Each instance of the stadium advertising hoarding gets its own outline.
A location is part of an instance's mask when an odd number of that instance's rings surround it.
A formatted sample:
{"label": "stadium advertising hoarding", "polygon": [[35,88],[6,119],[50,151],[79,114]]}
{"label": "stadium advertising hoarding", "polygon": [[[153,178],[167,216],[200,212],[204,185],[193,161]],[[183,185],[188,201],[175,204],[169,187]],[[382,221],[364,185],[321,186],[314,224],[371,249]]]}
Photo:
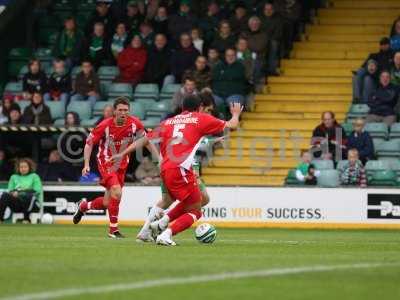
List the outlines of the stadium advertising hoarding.
{"label": "stadium advertising hoarding", "polygon": [[[209,187],[208,191],[211,198],[210,204],[203,209],[204,221],[213,222],[219,225],[253,227],[266,227],[270,226],[283,227],[359,227],[400,227],[400,191],[396,189],[374,189],[340,188],[329,189],[311,188],[273,188],[229,187]],[[91,199],[99,194],[103,188],[99,186],[45,186],[45,200],[46,206],[44,211],[54,214],[56,221],[61,222],[70,221],[73,209],[78,201],[83,198]],[[151,206],[161,196],[159,187],[150,187],[128,186],[124,190],[120,214],[120,222],[130,224],[137,224],[142,222]],[[85,217],[86,221],[93,223],[107,221],[103,212],[96,212]]]}

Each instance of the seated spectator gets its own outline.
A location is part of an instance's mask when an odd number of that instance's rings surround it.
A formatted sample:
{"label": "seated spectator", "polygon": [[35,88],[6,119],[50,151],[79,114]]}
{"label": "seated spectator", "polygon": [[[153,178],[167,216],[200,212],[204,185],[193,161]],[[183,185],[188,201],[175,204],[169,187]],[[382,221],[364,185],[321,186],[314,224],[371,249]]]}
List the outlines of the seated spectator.
{"label": "seated spectator", "polygon": [[189,96],[197,96],[199,93],[196,87],[195,81],[194,79],[190,77],[186,77],[184,80],[183,86],[174,94],[172,101],[172,107],[171,111],[173,111],[176,115],[176,113],[180,113],[184,98],[185,98]]}
{"label": "seated spectator", "polygon": [[281,43],[283,35],[283,21],[281,17],[275,12],[274,7],[272,3],[266,3],[264,6],[262,20],[262,26],[267,36],[268,42],[268,48],[267,67],[269,75],[277,75],[278,65],[279,65],[280,51]]}
{"label": "seated spectator", "polygon": [[261,25],[261,20],[256,16],[254,16],[249,19],[248,25],[250,29],[242,35],[248,40],[248,46],[251,51],[256,54],[254,67],[255,69],[254,78],[255,84],[263,83],[265,81],[263,69],[265,64],[265,60],[267,51],[268,41],[266,33],[262,30]]}
{"label": "seated spectator", "polygon": [[103,120],[113,117],[114,109],[112,105],[105,105],[103,109],[103,113],[102,115],[96,123],[96,125],[100,124]]}
{"label": "seated spectator", "polygon": [[390,48],[390,40],[385,37],[380,40],[379,46],[380,50],[376,53],[371,53],[363,64],[360,69],[357,70],[353,79],[353,99],[356,103],[361,101],[367,103],[364,96],[368,96],[368,92],[363,95],[364,87],[366,90],[370,90],[368,86],[368,80],[365,84],[364,79],[368,74],[368,63],[372,60],[376,62],[378,67],[378,72],[385,70],[389,70],[392,65],[394,52]]}
{"label": "seated spectator", "polygon": [[134,34],[139,32],[139,28],[141,23],[144,21],[144,17],[141,13],[139,9],[137,1],[129,1],[127,5],[126,14],[124,18],[123,19],[124,23],[127,24],[127,29],[128,33],[133,35]]}
{"label": "seated spectator", "polygon": [[58,35],[52,51],[54,57],[65,59],[68,70],[69,69],[78,64],[80,57],[81,49],[84,36],[82,32],[77,28],[75,19],[71,17],[64,20],[64,28]]}
{"label": "seated spectator", "polygon": [[348,158],[347,163],[342,166],[339,170],[340,176],[340,181],[342,185],[356,185],[363,188],[367,186],[367,178],[366,174],[365,169],[362,163],[359,159],[358,151],[355,149],[350,149],[348,152]]}
{"label": "seated spectator", "polygon": [[7,207],[13,212],[20,212],[24,214],[24,223],[30,223],[30,219],[29,216],[31,211],[42,202],[43,196],[43,191],[41,179],[35,172],[35,164],[31,159],[24,158],[17,160],[15,174],[12,175],[8,183],[7,192],[3,193],[0,198],[0,223],[4,221],[4,214]]}
{"label": "seated spectator", "polygon": [[141,38],[137,35],[132,38],[130,45],[120,53],[117,61],[120,74],[117,80],[119,82],[133,84],[131,85],[136,86],[142,80],[144,75],[147,58],[147,52],[144,46],[143,46]]}
{"label": "seated spectator", "polygon": [[224,18],[225,17],[223,11],[221,11],[220,7],[217,1],[211,0],[213,1],[208,2],[207,7],[207,11],[204,17],[199,20],[199,26],[202,31],[204,34],[204,38],[206,45],[210,44],[213,40],[218,29],[219,24]]}
{"label": "seated spectator", "polygon": [[320,172],[316,170],[313,164],[311,164],[312,157],[309,151],[303,151],[301,157],[302,157],[302,161],[296,168],[296,176],[297,180],[308,185],[316,185],[317,183],[317,177],[319,176]]}
{"label": "seated spectator", "polygon": [[16,103],[12,103],[9,109],[9,111],[7,125],[18,125],[22,123],[22,118],[21,120],[22,115],[21,114],[21,110],[20,106]]}
{"label": "seated spectator", "polygon": [[253,80],[254,74],[254,69],[256,54],[251,52],[248,47],[248,43],[246,38],[242,37],[240,37],[236,45],[237,57],[238,60],[243,63],[246,73],[246,78],[249,83],[253,83],[255,81]]}
{"label": "seated spectator", "polygon": [[162,87],[165,78],[170,72],[170,63],[171,51],[167,45],[167,39],[165,35],[161,34],[156,34],[154,45],[149,49],[148,58],[145,70],[144,81],[148,83],[157,83],[160,88]]}
{"label": "seated spectator", "polygon": [[152,24],[155,34],[164,34],[166,37],[168,34],[168,12],[165,6],[161,6],[157,8],[157,13],[153,20],[152,19]]}
{"label": "seated spectator", "polygon": [[75,112],[67,112],[65,116],[64,123],[65,127],[72,127],[79,126],[80,124],[80,119],[79,115]]}
{"label": "seated spectator", "polygon": [[157,14],[159,8],[162,2],[161,0],[149,0],[144,3],[144,7],[146,14],[146,19],[149,20],[153,19]]}
{"label": "seated spectator", "polygon": [[243,32],[247,30],[248,22],[247,9],[245,4],[239,2],[235,7],[234,14],[230,17],[229,21],[232,31],[235,35],[238,35]]}
{"label": "seated spectator", "polygon": [[197,23],[197,19],[194,14],[191,13],[190,4],[190,0],[181,0],[180,2],[179,9],[178,13],[173,15],[169,18],[168,27],[168,31],[169,35],[174,43],[177,43],[181,37],[182,33],[186,33],[191,31],[191,29],[195,27]]}
{"label": "seated spectator", "polygon": [[0,149],[0,180],[3,181],[9,180],[9,178],[12,174],[13,169],[12,165],[7,159],[5,151],[2,149]]}
{"label": "seated spectator", "polygon": [[69,98],[69,96],[72,90],[72,86],[71,77],[65,67],[65,62],[62,60],[54,60],[53,65],[54,72],[50,76],[48,83],[48,88],[49,92],[44,95],[44,100],[49,101],[53,100],[56,101],[60,101],[67,105]]}
{"label": "seated spectator", "polygon": [[144,157],[142,161],[136,169],[135,174],[136,179],[143,184],[149,185],[150,184],[159,184],[160,182],[159,169],[157,165],[155,165],[149,157]]}
{"label": "seated spectator", "polygon": [[195,65],[193,68],[186,70],[184,74],[183,78],[189,77],[193,78],[195,81],[196,88],[200,91],[204,89],[205,88],[210,88],[212,79],[211,78],[211,73],[210,69],[207,65],[207,61],[206,57],[202,56],[198,56],[196,60]]}
{"label": "seated spectator", "polygon": [[181,82],[184,71],[193,67],[196,59],[200,54],[198,50],[194,48],[190,35],[185,33],[180,36],[180,47],[174,52],[173,52],[170,60],[171,70],[172,75],[168,76],[167,82],[170,83]]}
{"label": "seated spectator", "polygon": [[48,125],[53,123],[49,107],[44,103],[42,94],[38,92],[35,92],[32,97],[31,104],[25,108],[22,117],[22,124],[44,125]]}
{"label": "seated spectator", "polygon": [[28,69],[28,73],[25,74],[22,79],[23,83],[23,100],[31,100],[33,93],[37,92],[41,93],[45,93],[48,89],[47,82],[47,77],[45,73],[41,69],[41,65],[39,60],[34,59],[29,62]]}
{"label": "seated spectator", "polygon": [[212,44],[211,42],[211,47],[216,49],[221,53],[219,54],[223,54],[227,48],[231,48],[235,46],[236,41],[236,37],[232,34],[229,22],[225,20],[220,22],[218,32],[213,39]]}
{"label": "seated spectator", "polygon": [[347,142],[347,149],[357,149],[361,160],[364,165],[369,159],[370,160],[374,159],[374,146],[372,138],[368,132],[364,130],[365,123],[363,119],[358,119],[353,122],[353,130],[349,136]]}
{"label": "seated spectator", "polygon": [[121,22],[120,21],[117,25],[115,32],[112,39],[111,46],[111,52],[113,56],[113,57],[116,61],[118,59],[118,55],[123,51],[126,45],[127,37],[128,36],[125,23]]}
{"label": "seated spectator", "polygon": [[110,8],[110,3],[105,2],[97,1],[96,5],[96,9],[92,16],[89,20],[87,24],[85,32],[87,36],[91,34],[95,25],[95,24],[100,23],[104,24],[105,28],[106,36],[111,37],[115,28],[115,22],[113,14]]}
{"label": "seated spectator", "polygon": [[343,151],[346,147],[347,141],[346,133],[338,122],[336,121],[334,112],[328,111],[323,112],[321,117],[322,121],[320,125],[315,128],[312,135],[311,144],[312,148],[311,149],[313,155],[318,158],[327,159],[338,161],[342,159],[343,155]]}
{"label": "seated spectator", "polygon": [[81,66],[81,71],[76,77],[75,81],[73,85],[73,90],[75,94],[71,97],[71,101],[89,101],[93,107],[96,101],[100,100],[100,81],[98,76],[94,70],[92,65],[89,60],[83,60]]}
{"label": "seated spectator", "polygon": [[198,50],[201,55],[203,52],[204,44],[204,40],[202,39],[202,35],[200,29],[196,27],[191,30],[191,36],[194,47]]}
{"label": "seated spectator", "polygon": [[245,69],[242,63],[236,59],[236,51],[233,49],[227,49],[225,52],[225,61],[215,66],[212,72],[212,89],[214,93],[214,98],[218,111],[227,116],[227,110],[226,110],[230,103],[236,102],[244,105],[245,101],[246,78]]}
{"label": "seated spectator", "polygon": [[207,57],[208,65],[209,66],[211,70],[220,62],[221,62],[220,58],[219,53],[217,50],[217,49],[211,47],[211,48],[208,49]]}
{"label": "seated spectator", "polygon": [[392,32],[390,40],[390,46],[393,51],[400,51],[400,19],[397,19],[395,22]]}
{"label": "seated spectator", "polygon": [[83,43],[83,53],[82,58],[90,58],[96,70],[103,64],[109,64],[112,58],[111,55],[111,51],[110,42],[105,33],[105,28],[103,23],[95,23],[92,35],[89,35],[89,38],[85,39]]}
{"label": "seated spectator", "polygon": [[387,71],[383,71],[380,75],[380,83],[377,89],[370,96],[368,103],[370,109],[369,113],[366,118],[366,122],[383,122],[389,126],[396,122],[396,118],[395,107],[398,101],[399,95],[398,89],[390,82],[390,73]]}
{"label": "seated spectator", "polygon": [[5,95],[3,98],[2,103],[0,107],[0,125],[3,124],[7,123],[9,117],[10,109],[13,103],[13,97],[11,96]]}
{"label": "seated spectator", "polygon": [[150,22],[144,21],[140,26],[140,37],[145,48],[147,49],[153,45],[155,36],[155,31],[154,33],[153,28]]}
{"label": "seated spectator", "polygon": [[358,102],[367,103],[370,96],[376,89],[379,83],[379,77],[378,66],[376,60],[371,59],[367,62],[366,73],[363,68],[361,71],[359,70],[353,79],[353,86],[354,102]]}
{"label": "seated spectator", "polygon": [[47,162],[39,164],[37,172],[40,177],[43,181],[61,182],[68,181],[77,181],[78,177],[75,170],[71,164],[64,161],[59,154],[58,150],[52,150],[49,155]]}
{"label": "seated spectator", "polygon": [[394,56],[393,62],[394,62],[390,70],[391,78],[391,83],[396,86],[399,87],[400,87],[400,52],[396,52]]}

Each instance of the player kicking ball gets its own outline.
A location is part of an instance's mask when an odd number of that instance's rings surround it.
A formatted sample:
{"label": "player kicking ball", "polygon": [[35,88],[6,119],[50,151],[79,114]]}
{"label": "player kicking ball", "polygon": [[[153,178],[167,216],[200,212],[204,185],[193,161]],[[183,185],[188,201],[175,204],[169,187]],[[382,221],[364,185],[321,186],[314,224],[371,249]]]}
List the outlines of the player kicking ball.
{"label": "player kicking ball", "polygon": [[152,154],[158,153],[148,141],[146,137],[143,125],[140,120],[135,117],[129,116],[130,103],[126,97],[121,97],[116,99],[113,105],[114,109],[114,116],[103,120],[88,136],[84,150],[84,166],[82,170],[82,176],[87,175],[90,171],[89,163],[94,145],[98,145],[97,163],[101,179],[100,184],[106,188],[104,196],[96,198],[89,202],[84,200],[79,203],[77,210],[73,217],[73,223],[78,224],[86,212],[90,210],[108,210],[109,220],[109,231],[108,236],[111,238],[125,238],[120,232],[118,226],[119,207],[125,179],[125,175],[129,160],[129,156],[125,155],[121,156],[117,159],[111,160],[113,156],[123,151],[130,145],[133,150],[147,145]]}

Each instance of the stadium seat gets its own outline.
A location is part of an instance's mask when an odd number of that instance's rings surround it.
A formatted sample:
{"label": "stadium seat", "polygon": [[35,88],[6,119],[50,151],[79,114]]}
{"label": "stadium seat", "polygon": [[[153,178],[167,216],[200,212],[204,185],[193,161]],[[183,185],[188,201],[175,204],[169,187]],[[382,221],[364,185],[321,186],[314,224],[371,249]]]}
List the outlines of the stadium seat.
{"label": "stadium seat", "polygon": [[99,119],[99,117],[95,117],[90,119],[85,119],[81,121],[81,125],[84,126],[92,127],[95,126],[96,123]]}
{"label": "stadium seat", "polygon": [[329,170],[334,169],[334,164],[332,160],[313,160],[311,163],[314,165],[317,170]]}
{"label": "stadium seat", "polygon": [[181,85],[179,84],[168,84],[162,88],[160,95],[160,100],[168,99],[172,99],[173,95],[181,88]]}
{"label": "stadium seat", "polygon": [[57,38],[58,33],[58,29],[52,28],[40,28],[39,31],[39,43],[48,47],[52,47],[55,43]]}
{"label": "stadium seat", "polygon": [[110,98],[114,98],[118,97],[123,96],[127,97],[132,98],[132,91],[133,93],[132,87],[130,84],[122,83],[113,83],[109,86],[108,93],[108,97]]}
{"label": "stadium seat", "polygon": [[337,187],[340,185],[339,178],[339,173],[337,170],[331,169],[333,170],[321,170],[321,172],[319,176],[317,178],[318,186],[321,187],[329,187],[334,188],[332,187]]}
{"label": "stadium seat", "polygon": [[102,98],[103,99],[107,99],[108,97],[108,92],[110,85],[111,87],[112,82],[110,81],[100,81],[100,91]]}
{"label": "stadium seat", "polygon": [[21,81],[19,82],[10,82],[6,85],[4,90],[4,94],[11,94],[16,95],[22,93],[23,89],[22,83]]}
{"label": "stadium seat", "polygon": [[60,119],[60,118],[64,119],[65,113],[65,107],[66,103],[59,101],[47,101],[46,104],[49,107],[51,115],[53,120]]}
{"label": "stadium seat", "polygon": [[142,103],[136,102],[132,103],[131,102],[130,109],[130,113],[135,116],[141,120],[144,120],[146,115],[145,109]]}
{"label": "stadium seat", "polygon": [[52,60],[53,62],[52,50],[49,48],[39,48],[35,51],[34,56],[35,58],[41,61],[42,65],[44,63],[51,64]]}
{"label": "stadium seat", "polygon": [[391,125],[390,130],[389,138],[392,139],[400,139],[400,123],[395,123]]}
{"label": "stadium seat", "polygon": [[71,101],[68,106],[67,109],[68,112],[76,112],[79,116],[81,120],[81,121],[89,119],[91,119],[92,111],[91,106],[89,101]]}
{"label": "stadium seat", "polygon": [[150,118],[146,118],[143,122],[144,127],[147,128],[153,128],[157,127],[160,123],[161,119],[157,117],[148,117]]}
{"label": "stadium seat", "polygon": [[164,115],[169,112],[170,112],[170,106],[171,108],[170,101],[166,100],[162,101],[157,102],[148,109],[146,113],[147,116],[158,116],[160,117]]}
{"label": "stadium seat", "polygon": [[367,176],[372,176],[373,173],[378,172],[376,171],[389,170],[390,168],[390,161],[388,160],[368,160],[365,166],[366,173],[367,171]]}
{"label": "stadium seat", "polygon": [[369,110],[369,106],[365,104],[353,104],[350,108],[350,109],[347,115],[347,120],[349,120],[357,118],[363,118],[368,114]]}
{"label": "stadium seat", "polygon": [[285,185],[303,185],[303,183],[298,180],[297,181],[296,174],[296,169],[290,169],[288,172],[288,174],[285,180]]}
{"label": "stadium seat", "polygon": [[136,87],[134,95],[134,98],[149,99],[158,100],[159,96],[159,89],[157,84],[138,84]]}
{"label": "stadium seat", "polygon": [[353,131],[353,127],[352,123],[342,123],[341,125],[344,130],[346,134],[347,135],[348,135]]}
{"label": "stadium seat", "polygon": [[395,171],[399,178],[400,176],[400,160],[396,158],[384,158],[379,160],[382,160],[387,161],[389,165],[391,170]]}
{"label": "stadium seat", "polygon": [[111,81],[115,79],[119,74],[119,70],[118,67],[114,66],[103,66],[99,68],[97,73],[101,81]]}
{"label": "stadium seat", "polygon": [[77,66],[73,67],[73,68],[71,72],[71,78],[74,80],[78,74],[79,73],[81,72],[81,68],[80,66]]}
{"label": "stadium seat", "polygon": [[366,123],[364,129],[370,134],[372,138],[381,139],[386,139],[388,135],[388,127],[386,124],[382,123]]}
{"label": "stadium seat", "polygon": [[392,170],[379,170],[375,172],[369,177],[368,178],[368,185],[373,186],[396,186],[397,184],[397,173]]}
{"label": "stadium seat", "polygon": [[26,107],[30,105],[31,103],[30,101],[26,100],[20,100],[16,102],[19,106],[21,109],[21,113],[23,113]]}
{"label": "stadium seat", "polygon": [[143,106],[146,112],[150,110],[154,105],[156,105],[157,102],[155,100],[151,99],[135,98],[135,103],[141,103]]}
{"label": "stadium seat", "polygon": [[96,0],[87,0],[85,1],[79,1],[79,3],[77,5],[77,11],[80,12],[88,12],[90,13],[95,10],[96,4]]}
{"label": "stadium seat", "polygon": [[348,162],[348,160],[341,160],[339,161],[338,162],[336,168],[338,170],[342,169],[344,165],[346,165]]}
{"label": "stadium seat", "polygon": [[111,101],[97,101],[94,106],[93,111],[93,116],[101,116],[103,112],[104,107],[107,105],[113,105],[113,102]]}
{"label": "stadium seat", "polygon": [[21,80],[22,80],[23,76],[27,73],[28,73],[28,65],[25,64],[20,70],[18,75],[18,79]]}
{"label": "stadium seat", "polygon": [[64,126],[65,122],[65,120],[63,119],[57,119],[54,121],[54,125],[57,126]]}
{"label": "stadium seat", "polygon": [[13,77],[17,77],[22,67],[27,64],[29,60],[32,56],[32,52],[30,48],[15,48],[11,49],[8,55],[8,68],[7,66],[8,75]]}
{"label": "stadium seat", "polygon": [[400,156],[400,140],[395,139],[395,140],[384,141],[377,144],[375,149],[377,154],[378,158],[385,158],[383,157],[390,158],[390,157],[399,158]]}
{"label": "stadium seat", "polygon": [[74,8],[74,1],[70,0],[56,0],[55,2],[54,0],[53,9],[55,11],[72,11]]}

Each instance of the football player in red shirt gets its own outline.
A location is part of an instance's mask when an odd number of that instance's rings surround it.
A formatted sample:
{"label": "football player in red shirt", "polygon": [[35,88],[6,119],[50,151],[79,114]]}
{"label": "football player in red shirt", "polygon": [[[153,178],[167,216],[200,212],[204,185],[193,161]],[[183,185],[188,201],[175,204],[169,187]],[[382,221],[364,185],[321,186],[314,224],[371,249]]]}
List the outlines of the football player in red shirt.
{"label": "football player in red shirt", "polygon": [[122,152],[131,144],[134,150],[140,147],[147,146],[153,154],[158,152],[148,141],[141,121],[135,117],[129,115],[130,104],[128,99],[124,97],[120,97],[115,100],[114,105],[114,117],[108,118],[102,121],[88,136],[84,150],[84,166],[82,172],[83,177],[90,172],[89,162],[94,145],[98,145],[97,163],[101,178],[100,184],[105,187],[106,191],[103,197],[99,197],[89,202],[84,200],[79,203],[78,208],[73,217],[73,223],[78,224],[81,220],[84,214],[89,210],[100,210],[107,209],[109,216],[109,231],[108,236],[111,238],[124,238],[118,228],[118,224],[119,206],[125,179],[125,175],[129,160],[129,155],[124,155],[115,160],[111,160],[112,156]]}

